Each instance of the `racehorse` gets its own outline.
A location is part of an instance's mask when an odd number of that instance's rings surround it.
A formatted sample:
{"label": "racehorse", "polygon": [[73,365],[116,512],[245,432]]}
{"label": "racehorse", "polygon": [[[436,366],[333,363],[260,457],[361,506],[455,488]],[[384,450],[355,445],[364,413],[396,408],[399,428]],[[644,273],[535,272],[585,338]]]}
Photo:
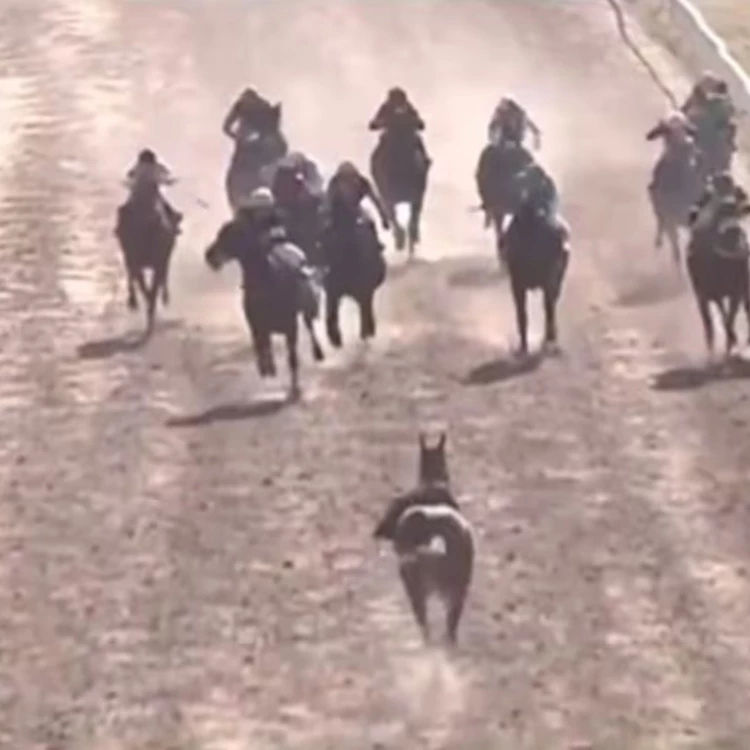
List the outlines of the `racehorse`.
{"label": "racehorse", "polygon": [[[316,268],[321,268],[323,264],[320,246],[321,234],[323,227],[323,196],[322,185],[311,185],[301,166],[281,162],[276,171],[271,188],[277,208],[282,218],[289,240],[303,251],[309,263]],[[307,164],[319,174],[317,166],[310,160],[300,154],[300,159],[304,158]]]}
{"label": "racehorse", "polygon": [[226,178],[225,185],[230,208],[234,214],[244,203],[254,190],[260,187],[269,187],[272,182],[276,165],[288,152],[288,144],[281,130],[281,103],[274,106],[274,116],[269,130],[262,133],[255,132],[248,136],[235,139],[235,147]]}
{"label": "racehorse", "polygon": [[688,228],[690,210],[697,200],[708,176],[697,148],[685,148],[673,152],[665,151],[658,160],[654,168],[648,188],[648,193],[654,212],[657,226],[655,242],[657,248],[661,247],[665,235],[671,247],[673,259],[676,264],[680,264],[680,229]]}
{"label": "racehorse", "polygon": [[476,183],[482,209],[485,213],[485,226],[494,225],[498,243],[507,218],[513,215],[522,198],[523,190],[519,177],[534,161],[533,155],[523,146],[511,141],[489,142],[481,152],[475,174]]}
{"label": "racehorse", "polygon": [[417,488],[392,500],[384,516],[376,528],[373,537],[392,541],[399,563],[399,573],[415,617],[425,641],[429,641],[429,628],[427,618],[427,600],[431,594],[437,594],[446,604],[446,633],[448,642],[454,646],[457,640],[457,632],[472,577],[475,552],[474,536],[471,526],[463,515],[451,490],[445,453],[446,435],[442,432],[435,447],[429,448],[424,434],[420,433],[419,442],[420,451],[418,484]]}
{"label": "racehorse", "polygon": [[278,243],[269,253],[262,247],[256,232],[249,227],[244,217],[239,216],[222,226],[213,242],[205,252],[205,261],[214,270],[218,270],[229,260],[237,260],[242,268],[243,284],[243,309],[253,342],[259,374],[263,378],[276,376],[276,368],[272,344],[272,334],[281,334],[285,337],[291,382],[290,394],[293,399],[300,396],[298,342],[298,319],[301,315],[311,341],[312,354],[314,361],[323,361],[324,355],[316,334],[314,324],[318,316],[319,300],[319,289],[312,278],[303,274],[301,266],[290,260],[301,255],[301,251],[290,243]]}
{"label": "racehorse", "polygon": [[688,272],[704,328],[708,352],[713,353],[714,341],[714,332],[710,306],[712,302],[719,309],[725,332],[725,355],[729,356],[737,342],[734,325],[740,306],[744,307],[750,329],[750,271],[748,261],[748,243],[741,226],[732,217],[733,207],[724,205],[718,208],[715,229],[709,228],[694,232],[688,245],[687,264]]}
{"label": "racehorse", "polygon": [[376,189],[382,200],[393,228],[395,245],[398,250],[403,250],[406,246],[411,257],[420,241],[421,227],[421,219],[431,163],[424,155],[419,134],[397,130],[382,135],[371,155],[370,162],[370,174]]}
{"label": "racehorse", "polygon": [[339,308],[343,297],[351,297],[359,307],[360,321],[360,337],[363,341],[376,335],[376,319],[374,309],[375,294],[386,278],[386,264],[383,254],[383,249],[371,224],[365,223],[357,213],[352,211],[350,216],[342,212],[329,217],[321,238],[321,253],[326,269],[323,283],[326,294],[326,321],[327,333],[330,343],[337,348],[342,347],[342,338],[339,321]]}
{"label": "racehorse", "polygon": [[[155,320],[157,299],[160,291],[164,305],[169,305],[168,278],[171,256],[176,243],[177,229],[170,221],[159,201],[158,188],[144,185],[133,192],[124,205],[118,209],[115,232],[122,250],[127,275],[128,295],[128,306],[132,311],[137,309],[136,287],[145,299],[147,310],[147,332],[151,333]],[[147,284],[145,274],[146,269],[151,271],[151,283]]]}
{"label": "racehorse", "polygon": [[528,329],[527,292],[538,289],[542,291],[545,319],[544,345],[555,345],[557,341],[556,309],[569,261],[569,249],[566,235],[561,228],[553,226],[547,219],[539,215],[530,201],[524,199],[512,217],[504,239],[505,255],[516,314],[521,354],[528,354]]}

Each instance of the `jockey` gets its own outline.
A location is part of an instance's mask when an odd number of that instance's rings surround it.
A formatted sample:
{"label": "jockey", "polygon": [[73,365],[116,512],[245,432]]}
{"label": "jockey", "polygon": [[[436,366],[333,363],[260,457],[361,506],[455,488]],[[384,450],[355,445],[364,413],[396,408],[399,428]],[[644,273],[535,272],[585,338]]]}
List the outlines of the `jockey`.
{"label": "jockey", "polygon": [[669,160],[678,160],[684,164],[692,163],[696,153],[695,137],[696,131],[694,127],[683,113],[679,111],[673,111],[646,134],[646,139],[652,141],[658,138],[663,138],[664,150],[661,159],[662,164],[665,158]]}
{"label": "jockey", "polygon": [[701,76],[680,109],[685,114],[691,119],[696,110],[700,110],[706,102],[709,95],[716,91],[717,87],[724,82],[713,73],[707,70]]}
{"label": "jockey", "polygon": [[696,132],[694,127],[689,121],[685,114],[679,111],[674,111],[661,121],[646,134],[646,139],[650,141],[660,137],[664,139],[665,147],[668,151],[678,147],[683,147],[692,144]]}
{"label": "jockey", "polygon": [[225,118],[222,129],[227,136],[235,140],[244,140],[254,134],[265,135],[273,130],[276,108],[267,100],[259,95],[255,89],[247,87],[233,104]]}
{"label": "jockey", "polygon": [[418,134],[425,129],[425,124],[421,116],[409,99],[405,91],[399,87],[394,87],[389,90],[386,100],[379,107],[374,117],[369,124],[369,129],[375,131],[383,131],[385,137],[393,136],[396,132],[399,136],[411,136],[415,147],[426,163],[430,162],[424,143]]}
{"label": "jockey", "polygon": [[390,224],[387,213],[380,199],[369,180],[350,162],[342,162],[329,182],[327,190],[328,210],[332,220],[346,212],[352,212],[371,226],[375,233],[374,221],[360,204],[367,197],[375,207],[380,218],[384,230],[389,230]]}
{"label": "jockey", "polygon": [[274,176],[272,190],[273,194],[278,201],[282,195],[287,194],[287,186],[296,183],[296,191],[298,195],[314,198],[322,197],[325,192],[325,187],[323,179],[316,164],[300,152],[292,152],[281,161]]}
{"label": "jockey", "polygon": [[261,187],[253,191],[249,197],[237,211],[237,218],[242,221],[256,233],[262,247],[268,252],[276,241],[282,241],[286,239],[286,231],[277,205],[273,194],[269,188]]}
{"label": "jockey", "polygon": [[309,264],[303,251],[296,245],[290,241],[271,191],[267,188],[261,187],[254,191],[238,213],[240,220],[248,222],[248,226],[258,240],[261,250],[271,259],[284,266],[302,280],[306,281],[314,277],[314,271]]}
{"label": "jockey", "polygon": [[738,220],[750,214],[750,198],[745,190],[735,182],[730,172],[723,172],[716,175],[711,179],[696,203],[691,210],[689,216],[690,226],[693,231],[698,231],[715,228],[716,217],[720,206],[731,207],[730,218]]}
{"label": "jockey", "polygon": [[503,140],[519,145],[523,144],[527,131],[532,133],[535,148],[539,148],[541,139],[541,131],[531,119],[523,108],[512,97],[503,97],[495,109],[488,128],[488,137],[491,142],[498,143]]}
{"label": "jockey", "polygon": [[159,205],[163,207],[168,221],[173,227],[178,233],[183,215],[171,206],[159,189],[163,186],[172,185],[176,181],[168,168],[158,161],[155,153],[150,149],[143,149],[139,154],[135,165],[128,170],[126,179],[132,195],[143,189],[153,190]]}

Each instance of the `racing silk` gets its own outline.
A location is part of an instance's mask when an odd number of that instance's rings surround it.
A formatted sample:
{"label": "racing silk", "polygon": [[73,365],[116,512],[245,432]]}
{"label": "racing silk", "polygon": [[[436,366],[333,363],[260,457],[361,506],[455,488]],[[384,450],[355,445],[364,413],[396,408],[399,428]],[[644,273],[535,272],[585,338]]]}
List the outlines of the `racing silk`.
{"label": "racing silk", "polygon": [[257,101],[249,102],[240,98],[232,106],[225,119],[224,130],[229,133],[234,132],[235,136],[242,140],[256,133],[264,134],[272,130],[275,116],[275,108],[266,100],[260,97]]}
{"label": "racing silk", "polygon": [[538,138],[541,132],[522,107],[512,100],[503,100],[495,109],[489,124],[488,131],[489,140],[494,142],[503,139],[522,144],[528,131],[532,131]]}
{"label": "racing silk", "polygon": [[403,104],[394,104],[389,101],[385,101],[379,108],[370,124],[370,130],[399,130],[415,132],[421,131],[425,129],[425,123],[416,109],[409,101]]}
{"label": "racing silk", "polygon": [[691,227],[696,231],[713,227],[719,207],[723,205],[730,207],[730,218],[737,220],[750,213],[750,198],[745,190],[739,186],[735,186],[731,192],[727,194],[718,192],[713,186],[709,186],[703,192],[690,212],[689,219]]}
{"label": "racing silk", "polygon": [[166,166],[158,162],[152,164],[138,162],[127,173],[126,178],[132,194],[143,189],[151,189],[158,193],[161,186],[168,185],[174,181],[174,178]]}

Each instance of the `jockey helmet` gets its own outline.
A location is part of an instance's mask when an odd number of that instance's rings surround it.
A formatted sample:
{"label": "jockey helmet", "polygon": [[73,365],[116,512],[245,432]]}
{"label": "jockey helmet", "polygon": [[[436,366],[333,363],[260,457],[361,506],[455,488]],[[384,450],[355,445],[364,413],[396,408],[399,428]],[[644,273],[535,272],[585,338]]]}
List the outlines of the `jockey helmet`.
{"label": "jockey helmet", "polygon": [[155,164],[157,160],[154,151],[150,149],[143,149],[139,154],[138,159],[138,163],[143,164]]}
{"label": "jockey helmet", "polygon": [[352,162],[348,161],[343,161],[338,167],[336,171],[337,176],[346,178],[350,178],[359,177],[360,173],[358,169]]}
{"label": "jockey helmet", "polygon": [[677,131],[686,129],[689,125],[687,117],[681,111],[673,111],[665,118],[664,123],[667,128],[672,131]]}
{"label": "jockey helmet", "polygon": [[275,201],[272,193],[268,188],[260,187],[252,192],[243,207],[251,209],[273,209],[275,206]]}
{"label": "jockey helmet", "polygon": [[723,194],[725,195],[731,192],[735,186],[734,180],[730,172],[722,172],[713,176],[712,185],[715,191],[719,194]]}
{"label": "jockey helmet", "polygon": [[697,84],[697,88],[704,93],[707,93],[715,89],[717,85],[721,83],[721,79],[714,73],[710,71],[705,71],[701,76]]}
{"label": "jockey helmet", "polygon": [[388,100],[392,103],[396,105],[403,105],[408,101],[406,93],[401,87],[394,87],[389,90],[388,95]]}

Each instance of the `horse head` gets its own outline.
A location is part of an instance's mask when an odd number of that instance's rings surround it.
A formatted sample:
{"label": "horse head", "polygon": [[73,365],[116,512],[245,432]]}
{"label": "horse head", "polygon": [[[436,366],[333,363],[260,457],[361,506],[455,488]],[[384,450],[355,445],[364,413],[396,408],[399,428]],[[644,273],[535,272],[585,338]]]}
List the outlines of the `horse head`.
{"label": "horse head", "polygon": [[444,484],[449,484],[449,475],[447,466],[446,451],[447,436],[445,430],[441,430],[436,444],[430,448],[427,443],[427,435],[423,432],[419,433],[419,461],[418,480],[421,485]]}
{"label": "horse head", "polygon": [[235,218],[222,225],[213,241],[206,250],[204,257],[207,264],[213,270],[218,271],[227,261],[240,259],[246,251],[249,242],[248,231],[243,218]]}

